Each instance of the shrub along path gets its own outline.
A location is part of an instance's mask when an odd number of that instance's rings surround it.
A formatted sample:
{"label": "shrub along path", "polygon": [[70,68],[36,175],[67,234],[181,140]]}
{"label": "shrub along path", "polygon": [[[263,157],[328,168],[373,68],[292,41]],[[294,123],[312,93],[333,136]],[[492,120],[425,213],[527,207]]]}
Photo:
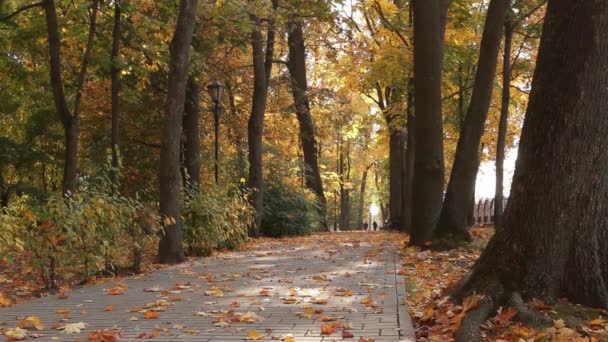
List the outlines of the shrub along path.
{"label": "shrub along path", "polygon": [[397,252],[403,240],[403,235],[383,232],[344,232],[316,234],[308,237],[281,239],[259,239],[245,245],[238,251],[223,253],[144,275],[73,290],[65,296],[50,296],[0,310],[0,332],[17,339],[24,335],[26,339],[71,341],[84,340],[113,341],[120,335],[121,341],[151,338],[156,341],[243,341],[247,340],[300,342],[309,341],[351,341],[380,342],[413,341],[414,333],[405,303],[405,280],[401,274]]}

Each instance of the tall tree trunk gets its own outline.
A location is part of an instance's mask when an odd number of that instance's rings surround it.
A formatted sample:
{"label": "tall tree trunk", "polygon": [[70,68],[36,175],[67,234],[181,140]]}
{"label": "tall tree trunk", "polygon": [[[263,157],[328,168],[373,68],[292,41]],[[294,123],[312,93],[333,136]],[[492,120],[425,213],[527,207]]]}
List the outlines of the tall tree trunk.
{"label": "tall tree trunk", "polygon": [[390,120],[389,123],[389,210],[388,208],[389,217],[384,217],[386,218],[391,229],[395,229],[401,226],[402,217],[403,193],[403,179],[402,175],[403,169],[403,150],[405,138],[403,129],[401,128],[402,122],[401,118],[397,120]]}
{"label": "tall tree trunk", "polygon": [[302,25],[302,23],[297,21],[289,22],[288,37],[289,56],[288,67],[291,78],[291,88],[300,129],[300,137],[305,165],[304,169],[306,186],[315,194],[319,203],[319,214],[322,220],[323,226],[328,229],[326,218],[326,199],[324,193],[320,171],[317,157],[318,153],[317,143],[315,137],[315,129],[313,120],[310,111],[308,92],[306,65],[306,55]]}
{"label": "tall tree trunk", "polygon": [[344,231],[350,229],[350,191],[346,184],[350,181],[350,143],[346,142],[345,148],[340,149],[339,162],[340,186],[340,230]]}
{"label": "tall tree trunk", "polygon": [[121,27],[121,4],[120,0],[114,0],[114,20],[112,38],[111,63],[111,144],[111,148],[112,158],[111,162],[112,166],[111,179],[115,188],[117,189],[119,178],[119,174],[118,170],[119,166],[120,118],[120,64],[119,59]]}
{"label": "tall tree trunk", "polygon": [[0,170],[0,209],[4,209],[8,207],[9,203],[10,190],[9,189],[7,183],[6,185],[4,179],[1,168]]}
{"label": "tall tree trunk", "polygon": [[444,169],[443,150],[443,122],[441,108],[442,39],[439,2],[433,1],[413,0],[414,28],[414,67],[415,77],[414,84],[416,100],[415,105],[416,124],[414,133],[416,142],[416,147],[414,171],[413,203],[411,244],[421,246],[430,238],[440,212],[443,195]]}
{"label": "tall tree trunk", "polygon": [[506,10],[506,0],[491,0],[489,6],[481,42],[480,52],[474,86],[470,104],[461,130],[451,174],[446,193],[445,200],[434,237],[439,239],[446,238],[458,241],[462,240],[469,241],[471,238],[467,228],[471,198],[474,198],[474,188],[479,165],[479,147],[490,105],[497,62],[498,53],[502,36],[503,26]]}
{"label": "tall tree trunk", "polygon": [[79,125],[81,104],[90,56],[94,44],[97,14],[99,6],[99,0],[92,0],[91,7],[88,37],[77,81],[73,112],[70,111],[64,91],[64,84],[62,76],[61,46],[57,16],[56,11],[55,0],[46,0],[43,5],[46,21],[49,48],[50,76],[51,86],[53,90],[54,101],[58,117],[63,126],[65,142],[65,151],[64,170],[62,191],[65,196],[76,191],[78,151]]}
{"label": "tall tree trunk", "polygon": [[412,216],[413,182],[415,155],[415,146],[414,131],[415,119],[413,111],[414,107],[414,93],[413,86],[414,80],[411,76],[408,81],[407,103],[406,114],[407,112],[406,135],[406,147],[404,159],[404,168],[402,185],[403,189],[402,215],[403,219],[401,230],[405,232],[411,232]]}
{"label": "tall tree trunk", "polygon": [[367,208],[365,206],[365,195],[369,170],[375,164],[371,162],[365,169],[362,175],[360,188],[359,199],[359,207],[360,209],[357,218],[357,229],[362,229],[363,225],[363,215],[367,212]]}
{"label": "tall tree trunk", "polygon": [[192,76],[188,77],[185,99],[183,122],[183,144],[184,166],[188,176],[189,186],[191,190],[196,191],[200,188],[201,181],[200,176],[201,161],[200,154],[199,112],[200,102],[200,86],[199,81]]}
{"label": "tall tree trunk", "polygon": [[251,114],[248,122],[249,166],[249,173],[248,186],[253,190],[250,199],[252,205],[256,213],[254,221],[249,230],[250,235],[255,237],[259,236],[260,229],[263,211],[263,198],[264,194],[263,173],[262,159],[263,149],[263,129],[267,95],[267,79],[265,65],[264,43],[261,28],[261,23],[259,18],[253,14],[251,15],[252,27],[251,40],[252,50],[254,79]]}
{"label": "tall tree trunk", "polygon": [[[242,131],[238,129],[234,131],[235,135],[235,140],[237,160],[237,166],[239,178],[246,178],[246,169],[247,168],[245,158],[246,160],[245,152],[243,146],[244,137],[241,132]],[[227,82],[226,86],[226,90],[228,95],[230,114],[232,118],[237,118],[241,115],[238,109],[237,109],[234,91],[231,83]]]}
{"label": "tall tree trunk", "polygon": [[512,22],[507,18],[504,28],[504,42],[503,65],[502,95],[501,112],[499,121],[496,157],[496,177],[495,206],[494,219],[495,227],[501,227],[503,215],[503,200],[504,196],[503,192],[504,174],[504,164],[506,143],[507,127],[509,113],[510,95],[511,65],[510,61],[513,29]]}
{"label": "tall tree trunk", "polygon": [[502,304],[500,300],[514,291],[521,293],[524,298],[552,299],[566,297],[576,303],[608,309],[608,206],[608,150],[606,146],[608,142],[608,70],[608,3],[601,1],[563,0],[549,0],[528,109],[525,117],[510,199],[504,214],[503,226],[496,233],[469,274],[454,292],[458,298],[474,292],[489,295],[497,306]]}
{"label": "tall tree trunk", "polygon": [[179,201],[180,197],[180,146],[182,130],[182,122],[187,84],[189,61],[189,51],[192,39],[196,18],[198,0],[181,0],[175,31],[170,46],[170,57],[166,111],[163,121],[159,179],[160,183],[160,213],[163,224],[164,233],[159,244],[158,256],[159,262],[169,264],[182,262],[185,258],[182,242]]}

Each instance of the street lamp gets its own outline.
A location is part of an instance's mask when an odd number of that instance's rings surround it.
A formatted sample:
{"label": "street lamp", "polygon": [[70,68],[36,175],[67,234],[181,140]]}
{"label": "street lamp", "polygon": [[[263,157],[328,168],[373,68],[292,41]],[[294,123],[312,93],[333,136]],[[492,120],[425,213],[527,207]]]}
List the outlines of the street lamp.
{"label": "street lamp", "polygon": [[219,127],[220,109],[220,104],[223,94],[225,86],[221,82],[214,80],[207,85],[207,89],[211,97],[214,104],[214,117],[215,139],[215,183],[219,185]]}

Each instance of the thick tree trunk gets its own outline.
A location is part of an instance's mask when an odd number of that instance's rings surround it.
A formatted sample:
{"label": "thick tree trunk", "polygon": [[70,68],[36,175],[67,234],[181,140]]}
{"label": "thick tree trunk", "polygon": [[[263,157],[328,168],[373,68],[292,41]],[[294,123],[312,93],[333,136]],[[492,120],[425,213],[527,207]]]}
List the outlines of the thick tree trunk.
{"label": "thick tree trunk", "polygon": [[119,174],[118,170],[119,166],[120,120],[120,73],[119,56],[120,46],[121,24],[121,4],[120,0],[114,0],[114,21],[112,37],[111,64],[111,143],[112,163],[111,179],[115,188],[117,188],[119,180]]}
{"label": "thick tree trunk", "polygon": [[92,0],[91,7],[88,37],[77,81],[73,112],[70,111],[64,90],[64,84],[62,76],[61,46],[57,16],[56,11],[55,0],[46,0],[43,4],[46,20],[49,50],[50,72],[50,78],[57,115],[64,128],[65,150],[64,170],[62,190],[64,195],[72,193],[76,190],[77,176],[78,146],[80,110],[86,77],[90,56],[94,43],[96,26],[97,14],[99,6],[99,0]]}
{"label": "thick tree trunk", "polygon": [[447,189],[441,214],[434,237],[439,239],[446,238],[457,240],[470,240],[470,235],[468,231],[468,219],[471,200],[474,196],[474,189],[479,163],[479,147],[489,109],[492,93],[498,55],[503,29],[502,31],[506,10],[506,0],[491,0],[489,6],[483,33],[475,81],[470,105],[461,130],[451,174]]}
{"label": "thick tree trunk", "polygon": [[416,97],[415,104],[416,121],[415,132],[416,147],[414,173],[412,230],[411,245],[423,245],[430,238],[437,221],[443,196],[444,171],[443,148],[443,126],[441,109],[442,33],[440,21],[440,3],[435,1],[413,0],[414,26],[414,66],[415,76],[414,85]]}
{"label": "thick tree trunk", "polygon": [[171,42],[170,51],[170,58],[166,112],[163,119],[161,152],[160,157],[160,213],[163,224],[164,233],[159,244],[158,258],[160,263],[172,264],[182,262],[185,258],[182,242],[182,235],[180,223],[180,209],[179,205],[180,193],[180,146],[182,130],[182,122],[187,84],[189,61],[189,51],[192,39],[196,18],[198,0],[181,0],[175,32]]}
{"label": "thick tree trunk", "polygon": [[251,204],[256,212],[255,218],[253,223],[249,230],[249,234],[255,237],[259,236],[260,229],[263,211],[263,200],[264,192],[262,160],[263,148],[263,129],[267,95],[267,79],[265,65],[264,40],[262,36],[260,19],[254,15],[251,15],[252,27],[251,39],[253,63],[254,82],[251,113],[248,124],[249,164],[249,171],[248,186],[253,190],[250,198]]}
{"label": "thick tree trunk", "polygon": [[200,176],[201,161],[200,154],[199,110],[200,104],[200,83],[191,75],[188,79],[184,109],[183,124],[183,144],[184,166],[188,176],[188,185],[191,190],[196,191],[200,188],[201,181]]}
{"label": "thick tree trunk", "polygon": [[310,107],[308,95],[308,90],[306,66],[306,55],[302,25],[302,23],[293,20],[289,25],[288,36],[289,58],[288,67],[291,78],[291,88],[300,129],[300,137],[303,153],[305,167],[304,168],[305,182],[306,186],[315,194],[319,203],[319,211],[324,227],[328,229],[326,218],[326,199],[324,193],[320,171],[317,157],[318,153],[317,143],[315,137],[315,129],[313,120],[310,111]]}
{"label": "thick tree trunk", "polygon": [[503,210],[504,212],[503,204],[504,192],[503,188],[504,176],[504,165],[506,141],[508,117],[509,115],[510,93],[511,69],[511,64],[510,60],[513,28],[511,23],[508,19],[505,23],[504,40],[503,66],[502,95],[501,111],[498,130],[496,162],[496,179],[495,204],[494,221],[495,227],[500,227],[502,224]]}
{"label": "thick tree trunk", "polygon": [[408,83],[407,106],[406,111],[407,115],[406,134],[406,145],[404,165],[403,180],[402,184],[403,190],[402,213],[403,221],[401,226],[401,230],[408,233],[411,231],[412,217],[413,182],[415,155],[415,150],[414,127],[415,121],[413,111],[414,107],[413,78],[410,77]]}
{"label": "thick tree trunk", "polygon": [[403,148],[405,139],[403,130],[399,127],[396,127],[397,125],[394,120],[389,120],[389,204],[389,217],[384,219],[388,219],[389,226],[393,229],[401,226],[402,217],[403,193],[403,179],[402,175],[403,171]]}
{"label": "thick tree trunk", "polygon": [[564,0],[549,0],[529,105],[524,123],[510,199],[505,212],[502,228],[497,231],[471,272],[454,292],[458,298],[474,292],[487,294],[497,299],[511,291],[521,292],[525,298],[568,298],[576,303],[608,309],[608,208],[605,204],[608,200],[608,113],[608,67],[608,3],[600,1]]}

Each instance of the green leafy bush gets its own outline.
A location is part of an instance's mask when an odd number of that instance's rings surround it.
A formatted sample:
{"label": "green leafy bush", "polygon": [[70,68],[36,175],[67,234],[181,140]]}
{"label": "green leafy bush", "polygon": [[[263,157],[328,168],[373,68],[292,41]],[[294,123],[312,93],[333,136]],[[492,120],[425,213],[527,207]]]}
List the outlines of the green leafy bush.
{"label": "green leafy bush", "polygon": [[81,275],[83,281],[99,273],[112,274],[118,269],[130,269],[136,272],[140,271],[142,247],[147,241],[156,239],[155,232],[158,220],[156,209],[136,199],[109,194],[105,183],[94,184],[82,181],[76,194],[65,197],[53,195],[41,203],[30,203],[27,198],[21,198],[0,214],[0,223],[3,228],[0,238],[0,247],[5,253],[1,256],[8,261],[18,255],[25,255],[32,266],[39,270],[41,278],[47,288],[58,288],[60,280],[59,270],[71,270]]}
{"label": "green leafy bush", "polygon": [[279,184],[269,186],[266,190],[264,196],[264,213],[262,221],[261,232],[264,236],[276,237],[306,235],[312,232],[320,229],[320,220],[317,204],[313,199],[312,193],[307,195],[293,190],[284,185]]}
{"label": "green leafy bush", "polygon": [[247,239],[247,227],[254,219],[254,212],[247,200],[248,194],[235,186],[226,186],[220,187],[216,186],[210,191],[203,194],[194,190],[184,196],[182,208],[182,229],[184,246],[188,254],[198,256],[210,254],[213,249],[224,248],[233,248]]}

